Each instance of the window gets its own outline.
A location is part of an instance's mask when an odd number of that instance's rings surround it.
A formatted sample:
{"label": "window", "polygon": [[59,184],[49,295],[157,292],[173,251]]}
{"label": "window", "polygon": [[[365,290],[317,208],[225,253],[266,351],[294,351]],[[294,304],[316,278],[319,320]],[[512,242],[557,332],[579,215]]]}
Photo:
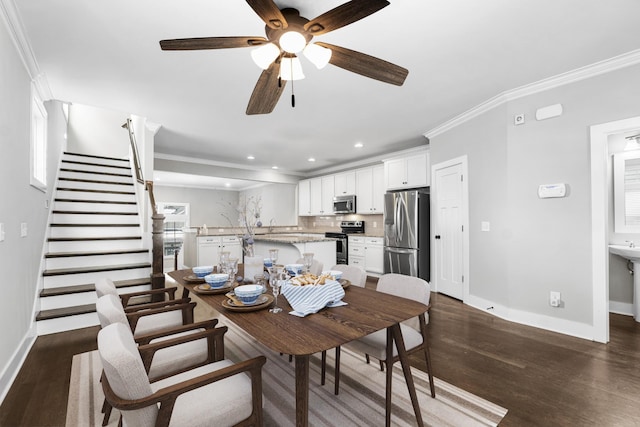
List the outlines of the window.
{"label": "window", "polygon": [[165,215],[164,226],[164,256],[173,256],[176,250],[180,250],[182,246],[184,237],[183,230],[185,227],[189,227],[189,203],[158,203],[158,211]]}
{"label": "window", "polygon": [[31,170],[30,183],[35,187],[45,191],[47,186],[47,172],[46,168],[47,162],[47,112],[41,99],[38,95],[34,87],[32,85],[31,120],[30,145],[31,145]]}

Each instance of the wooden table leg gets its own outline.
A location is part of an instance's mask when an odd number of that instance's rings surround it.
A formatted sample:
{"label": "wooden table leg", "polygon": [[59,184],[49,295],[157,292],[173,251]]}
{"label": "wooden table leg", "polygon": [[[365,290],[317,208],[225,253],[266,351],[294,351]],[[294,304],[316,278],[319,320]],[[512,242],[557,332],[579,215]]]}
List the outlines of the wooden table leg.
{"label": "wooden table leg", "polygon": [[309,355],[295,355],[295,377],[296,407],[296,427],[307,427],[308,425],[309,388]]}
{"label": "wooden table leg", "polygon": [[[415,387],[407,354],[399,323],[396,324],[390,327],[396,346],[406,382],[416,417],[417,425],[421,427],[424,426]],[[391,367],[387,365],[387,370],[391,370]]]}

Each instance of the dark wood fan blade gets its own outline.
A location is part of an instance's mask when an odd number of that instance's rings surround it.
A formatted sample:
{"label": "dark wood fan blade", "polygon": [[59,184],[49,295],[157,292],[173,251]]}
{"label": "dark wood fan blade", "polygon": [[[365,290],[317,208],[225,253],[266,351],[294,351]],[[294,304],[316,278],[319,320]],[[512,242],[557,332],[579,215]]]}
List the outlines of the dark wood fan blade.
{"label": "dark wood fan blade", "polygon": [[268,42],[267,38],[261,37],[204,37],[202,38],[193,38],[177,39],[161,40],[160,45],[162,50],[194,50],[215,49],[236,48],[257,46]]}
{"label": "dark wood fan blade", "polygon": [[315,18],[304,25],[304,29],[315,36],[327,33],[362,19],[374,13],[390,4],[387,0],[351,0]]}
{"label": "dark wood fan blade", "polygon": [[272,112],[276,105],[286,85],[286,81],[282,80],[280,85],[278,76],[280,64],[279,61],[274,61],[269,68],[262,72],[256,84],[248,104],[246,112],[247,115],[264,114],[268,114]]}
{"label": "dark wood fan blade", "polygon": [[404,68],[378,58],[342,47],[322,42],[316,42],[316,44],[331,50],[332,52],[330,63],[336,66],[355,73],[384,82],[400,86],[403,84],[408,74],[408,70]]}
{"label": "dark wood fan blade", "polygon": [[265,23],[269,27],[273,29],[285,29],[288,25],[285,18],[276,4],[271,0],[246,0],[247,2],[254,11]]}

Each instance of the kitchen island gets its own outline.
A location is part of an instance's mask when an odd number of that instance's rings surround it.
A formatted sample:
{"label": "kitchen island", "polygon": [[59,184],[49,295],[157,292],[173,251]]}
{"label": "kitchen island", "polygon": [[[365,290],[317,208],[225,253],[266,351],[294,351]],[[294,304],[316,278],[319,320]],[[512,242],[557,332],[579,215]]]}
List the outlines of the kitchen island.
{"label": "kitchen island", "polygon": [[254,238],[254,255],[266,258],[269,254],[269,249],[278,249],[278,263],[283,264],[296,263],[297,259],[304,258],[302,254],[307,252],[314,253],[314,259],[322,263],[325,270],[329,269],[336,264],[336,240],[319,234],[295,233],[284,233],[282,234],[272,234],[256,235]]}

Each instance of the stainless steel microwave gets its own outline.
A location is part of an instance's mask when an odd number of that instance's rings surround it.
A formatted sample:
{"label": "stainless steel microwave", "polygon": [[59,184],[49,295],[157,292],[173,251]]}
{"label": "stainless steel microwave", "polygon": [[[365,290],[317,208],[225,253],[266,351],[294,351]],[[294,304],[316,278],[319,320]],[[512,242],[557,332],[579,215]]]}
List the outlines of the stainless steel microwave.
{"label": "stainless steel microwave", "polygon": [[356,212],[356,195],[345,195],[343,196],[335,196],[333,200],[333,211],[335,214],[352,213]]}

